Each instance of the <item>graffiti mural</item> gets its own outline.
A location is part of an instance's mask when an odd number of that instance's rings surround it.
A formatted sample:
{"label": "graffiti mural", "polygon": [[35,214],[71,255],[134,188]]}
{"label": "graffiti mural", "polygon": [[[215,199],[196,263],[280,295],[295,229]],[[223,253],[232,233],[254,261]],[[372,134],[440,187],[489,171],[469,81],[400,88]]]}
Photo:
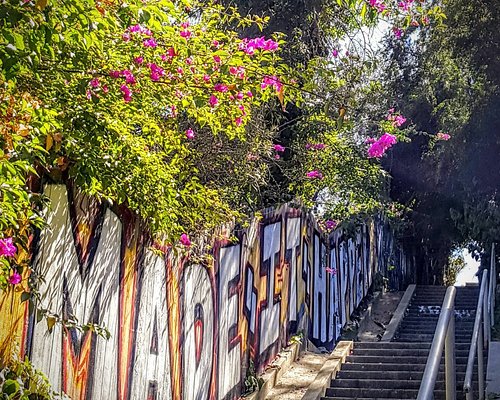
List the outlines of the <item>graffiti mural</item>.
{"label": "graffiti mural", "polygon": [[33,241],[33,268],[45,277],[39,290],[43,295],[38,306],[76,323],[104,325],[111,335],[108,341],[91,330],[82,331],[70,326],[54,325],[49,332],[46,321],[30,317],[26,303],[13,307],[19,296],[14,293],[0,293],[0,344],[17,343],[21,357],[28,356],[48,377],[57,391],[63,391],[74,399],[137,399],[232,400],[240,397],[250,367],[262,372],[294,335],[302,334],[318,346],[333,348],[350,316],[367,293],[377,273],[387,276],[394,289],[400,289],[412,279],[413,259],[397,245],[389,228],[383,221],[368,221],[351,235],[339,229],[326,235],[311,215],[302,210],[287,206],[264,210],[262,219],[254,219],[247,229],[233,233],[237,240],[227,238],[212,240],[210,257],[191,259],[187,251],[181,254],[170,249],[161,249],[146,235],[141,222],[125,208],[107,205],[83,195],[69,183],[65,185],[45,185],[44,192],[51,201],[51,208],[46,211],[50,229],[43,230]]}

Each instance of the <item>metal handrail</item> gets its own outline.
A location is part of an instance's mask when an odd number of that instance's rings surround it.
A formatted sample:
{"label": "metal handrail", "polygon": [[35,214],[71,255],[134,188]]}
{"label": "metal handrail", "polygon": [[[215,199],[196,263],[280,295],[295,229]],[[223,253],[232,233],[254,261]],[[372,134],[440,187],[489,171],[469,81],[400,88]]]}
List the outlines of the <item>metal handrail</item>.
{"label": "metal handrail", "polygon": [[432,399],[439,368],[443,347],[445,348],[445,364],[446,386],[446,400],[456,400],[455,340],[455,319],[454,304],[456,292],[456,287],[448,287],[442,306],[436,329],[419,390],[417,400],[427,400]]}
{"label": "metal handrail", "polygon": [[488,307],[489,301],[488,297],[491,296],[491,286],[488,279],[488,270],[484,269],[482,274],[481,285],[476,311],[475,320],[469,353],[463,389],[466,394],[466,399],[470,400],[474,399],[472,387],[473,370],[475,357],[477,352],[478,358],[478,378],[479,400],[484,399],[484,391],[485,387],[484,376],[484,359],[483,352],[485,347],[487,347],[489,339],[489,327],[490,313]]}

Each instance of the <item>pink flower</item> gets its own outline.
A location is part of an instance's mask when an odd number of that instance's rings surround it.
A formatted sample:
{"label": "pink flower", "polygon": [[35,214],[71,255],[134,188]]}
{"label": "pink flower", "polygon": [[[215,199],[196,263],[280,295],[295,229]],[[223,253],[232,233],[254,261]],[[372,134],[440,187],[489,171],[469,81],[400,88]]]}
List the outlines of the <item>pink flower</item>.
{"label": "pink flower", "polygon": [[377,141],[375,140],[377,139],[370,137],[365,140],[365,144],[369,144],[374,143]]}
{"label": "pink flower", "polygon": [[333,269],[328,267],[324,269],[326,270],[325,271],[328,273],[332,275],[336,275],[336,269]]}
{"label": "pink flower", "polygon": [[126,42],[130,41],[131,38],[130,33],[126,32],[122,34],[122,40]]}
{"label": "pink flower", "polygon": [[89,83],[91,87],[96,88],[100,86],[100,83],[98,78],[93,78]]}
{"label": "pink flower", "polygon": [[306,149],[308,150],[312,148],[313,146],[313,144],[309,143],[308,142],[305,146]]}
{"label": "pink flower", "polygon": [[401,115],[397,115],[394,119],[394,123],[393,121],[394,126],[398,127],[402,126],[406,121],[406,119],[405,117]]}
{"label": "pink flower", "polygon": [[236,99],[241,100],[245,97],[244,96],[243,93],[239,92],[236,94]]}
{"label": "pink flower", "polygon": [[0,256],[13,257],[16,253],[17,249],[15,245],[14,246],[12,237],[6,237],[8,238],[0,239]]}
{"label": "pink flower", "polygon": [[235,117],[235,122],[238,127],[242,125],[243,121],[241,117],[237,117],[236,119]]}
{"label": "pink flower", "polygon": [[156,48],[157,47],[157,43],[154,38],[150,38],[143,41],[143,46],[146,47]]}
{"label": "pink flower", "polygon": [[110,77],[116,79],[120,77],[121,76],[121,72],[116,70],[113,70],[109,71],[109,73]]}
{"label": "pink flower", "polygon": [[137,83],[135,78],[133,74],[130,70],[123,70],[121,74],[124,76],[127,84],[135,85]]}
{"label": "pink flower", "polygon": [[436,136],[438,140],[448,141],[451,137],[450,135],[445,133],[439,132]]}
{"label": "pink flower", "polygon": [[339,54],[338,50],[334,49],[332,52],[332,56],[335,58],[337,58]]}
{"label": "pink flower", "polygon": [[281,145],[277,144],[275,144],[274,143],[273,148],[276,152],[283,152],[285,151],[285,147]]}
{"label": "pink flower", "polygon": [[214,85],[214,89],[215,91],[224,93],[228,91],[228,87],[226,85],[219,83],[218,83]]}
{"label": "pink flower", "polygon": [[188,39],[192,36],[192,32],[186,29],[180,31],[180,36],[186,39]]}
{"label": "pink flower", "polygon": [[335,229],[336,225],[337,227],[337,222],[333,220],[329,220],[325,221],[325,226],[327,230],[330,230]]}
{"label": "pink flower", "polygon": [[212,42],[212,46],[216,48],[218,48],[220,44],[217,40],[215,40]]}
{"label": "pink flower", "polygon": [[215,63],[219,64],[221,63],[221,59],[220,56],[216,55],[212,57],[214,58],[213,59]]}
{"label": "pink flower", "polygon": [[139,56],[134,58],[134,62],[139,65],[143,63],[144,59],[142,56]]}
{"label": "pink flower", "polygon": [[166,53],[168,57],[172,57],[172,58],[176,56],[176,53],[174,48],[173,47],[169,47],[171,48],[167,49],[167,53]]}
{"label": "pink flower", "polygon": [[219,102],[216,96],[215,95],[211,95],[209,99],[209,103],[212,108],[216,106]]}
{"label": "pink flower", "polygon": [[210,75],[206,74],[203,75],[203,80],[206,82],[210,82],[211,78]]}
{"label": "pink flower", "polygon": [[387,149],[388,149],[398,141],[395,136],[388,133],[384,133],[378,140],[372,143],[368,150],[368,154],[369,158],[378,158],[382,157]]}
{"label": "pink flower", "polygon": [[246,38],[241,41],[239,45],[239,49],[244,51],[247,55],[253,55],[257,49],[273,52],[277,50],[279,46],[277,42],[276,42],[271,39],[265,40],[264,36],[263,37],[256,38],[250,39]]}
{"label": "pink flower", "polygon": [[187,65],[191,65],[193,63],[193,59],[191,57],[187,57],[185,61]]}
{"label": "pink flower", "polygon": [[316,170],[312,170],[314,171],[311,171],[306,174],[307,178],[312,179],[323,179],[323,177],[322,173]]}
{"label": "pink flower", "polygon": [[163,68],[159,67],[157,64],[153,63],[149,63],[148,66],[150,69],[150,76],[151,80],[156,81],[158,81],[161,77],[165,75]]}
{"label": "pink flower", "polygon": [[107,85],[103,85],[102,90],[104,93],[108,93],[109,91],[109,89]]}
{"label": "pink flower", "polygon": [[403,36],[403,30],[399,28],[395,27],[393,28],[392,29],[393,33],[396,38],[399,39]]}
{"label": "pink flower", "polygon": [[8,282],[13,285],[16,285],[20,283],[22,279],[21,275],[16,271],[14,271],[12,275],[9,277]]}
{"label": "pink flower", "polygon": [[183,29],[187,29],[190,25],[190,23],[186,21],[186,22],[181,23],[181,26]]}
{"label": "pink flower", "polygon": [[191,246],[191,242],[187,234],[183,233],[180,237],[179,242],[184,246],[189,247]]}
{"label": "pink flower", "polygon": [[251,91],[247,91],[246,94],[249,98],[252,98],[253,97],[253,93]]}
{"label": "pink flower", "polygon": [[181,67],[178,67],[177,69],[177,73],[181,75],[183,75],[184,71]]}
{"label": "pink flower", "polygon": [[369,2],[370,6],[374,8],[380,13],[384,11],[386,7],[386,5],[380,0],[369,0]]}
{"label": "pink flower", "polygon": [[314,147],[315,150],[323,150],[326,146],[326,145],[322,143],[317,143],[319,144],[315,144]]}
{"label": "pink flower", "polygon": [[187,138],[190,139],[194,139],[195,137],[195,132],[191,129],[187,129],[185,132]]}
{"label": "pink flower", "polygon": [[92,98],[92,97],[93,94],[91,90],[87,90],[86,92],[86,96],[87,100],[91,100]]}
{"label": "pink flower", "polygon": [[395,112],[395,109],[394,108],[390,108],[388,111],[389,114],[391,114]]}
{"label": "pink flower", "polygon": [[261,84],[261,89],[265,89],[269,86],[271,86],[275,88],[276,92],[280,92],[283,86],[281,82],[278,77],[274,76],[265,76]]}
{"label": "pink flower", "polygon": [[128,86],[124,84],[120,86],[120,90],[121,90],[123,94],[123,98],[125,102],[130,102],[132,99],[131,91],[128,87]]}

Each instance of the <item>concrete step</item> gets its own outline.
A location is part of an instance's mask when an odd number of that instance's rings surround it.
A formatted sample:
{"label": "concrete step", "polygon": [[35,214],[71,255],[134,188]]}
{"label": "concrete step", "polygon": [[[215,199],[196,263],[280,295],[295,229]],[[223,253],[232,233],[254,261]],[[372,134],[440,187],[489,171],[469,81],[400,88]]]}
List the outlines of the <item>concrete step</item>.
{"label": "concrete step", "polygon": [[[388,363],[383,364],[377,363],[346,363],[342,365],[342,371],[361,371],[364,373],[368,371],[386,371],[407,372],[423,372],[425,368],[425,363],[415,364],[410,364]],[[465,373],[466,365],[457,365],[456,369],[457,373]],[[445,370],[444,364],[441,364],[439,370],[440,372],[444,372]]]}
{"label": "concrete step", "polygon": [[[423,375],[424,369],[420,371],[387,371],[383,370],[371,371],[365,371],[361,374],[357,371],[342,370],[337,373],[337,379],[358,379],[361,377],[364,379],[381,380],[385,379],[390,380],[406,380],[410,381],[421,380]],[[463,384],[465,377],[465,370],[462,372],[457,372],[456,377],[457,382],[461,382]],[[442,380],[446,379],[444,370],[439,373],[437,379]],[[477,380],[477,371],[473,376],[473,380]]]}
{"label": "concrete step", "polygon": [[[392,356],[388,357],[382,356],[375,356],[351,355],[346,358],[346,363],[369,363],[373,364],[378,363],[382,367],[385,363],[394,364],[425,364],[427,361],[427,356]],[[467,363],[467,357],[456,357],[456,361],[457,365]]]}
{"label": "concrete step", "polygon": [[[383,357],[404,356],[422,356],[427,357],[429,353],[429,348],[425,349],[418,349],[414,348],[406,349],[389,349],[377,348],[373,349],[363,348],[358,348],[355,346],[353,350],[352,355],[379,356]],[[461,357],[468,357],[469,349],[455,349],[456,356]]]}
{"label": "concrete step", "polygon": [[[389,399],[394,398],[411,399],[415,399],[418,393],[418,389],[388,389],[366,388],[327,388],[326,393],[326,397],[336,398],[339,397],[346,397],[354,399],[358,399],[361,397],[376,399],[377,398],[385,398]],[[439,391],[435,391],[437,395],[443,395]]]}
{"label": "concrete step", "polygon": [[394,348],[395,349],[401,348],[406,349],[412,348],[421,349],[430,349],[431,345],[431,342],[425,343],[426,342],[414,343],[387,342],[354,342],[354,349],[360,348],[359,349],[367,348],[365,349],[374,349],[378,348],[385,349],[389,348],[390,349]]}

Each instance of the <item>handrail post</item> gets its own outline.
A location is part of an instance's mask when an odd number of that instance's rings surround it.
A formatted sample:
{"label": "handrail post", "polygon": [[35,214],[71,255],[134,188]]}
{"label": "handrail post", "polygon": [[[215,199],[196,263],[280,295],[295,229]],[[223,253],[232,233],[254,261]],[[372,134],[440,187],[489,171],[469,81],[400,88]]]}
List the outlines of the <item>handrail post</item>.
{"label": "handrail post", "polygon": [[[480,348],[481,349],[487,349],[489,344],[490,338],[490,326],[489,321],[490,323],[489,303],[488,299],[490,292],[489,294],[489,290],[488,293],[484,293],[483,299],[479,299],[479,301],[483,301],[483,338],[484,338],[483,342],[483,346],[478,346],[478,352]],[[490,279],[491,281],[491,276],[488,276]],[[487,286],[491,287],[491,285]]]}
{"label": "handrail post", "polygon": [[483,336],[481,330],[483,330],[483,326],[481,324],[479,328],[480,329],[478,339],[477,353],[478,357],[478,384],[479,396],[479,400],[484,400],[485,387],[484,374],[484,355]]}
{"label": "handrail post", "polygon": [[492,243],[491,257],[490,270],[490,280],[489,301],[490,323],[491,327],[495,324],[494,320],[495,318],[494,314],[496,295],[496,280],[497,276],[496,274],[495,251],[495,243]]}
{"label": "handrail post", "polygon": [[450,365],[448,361],[454,358],[454,346],[452,346],[454,339],[454,327],[450,327],[451,321],[455,319],[454,310],[454,304],[456,292],[456,287],[450,286],[447,290],[441,309],[436,329],[427,360],[424,372],[418,394],[417,400],[428,400],[433,398],[433,394],[438,373],[442,354],[445,347],[446,376],[447,380],[446,387],[446,399],[449,400],[455,399],[455,385],[451,386],[448,382],[448,375],[455,375],[455,368]]}
{"label": "handrail post", "polygon": [[489,318],[489,312],[485,313],[485,309],[487,309],[487,302],[484,300],[488,298],[489,287],[488,270],[484,268],[482,275],[481,284],[476,311],[474,326],[471,340],[465,377],[464,382],[463,389],[466,394],[466,400],[474,400],[472,384],[474,362],[477,353],[478,365],[478,382],[479,398],[480,400],[484,399],[484,391],[485,387],[484,376],[484,357],[485,343],[487,337],[485,332]]}
{"label": "handrail post", "polygon": [[445,357],[446,391],[446,400],[456,400],[456,370],[455,347],[455,317],[454,304],[452,304],[451,309],[451,316],[449,322],[446,336],[445,347]]}

